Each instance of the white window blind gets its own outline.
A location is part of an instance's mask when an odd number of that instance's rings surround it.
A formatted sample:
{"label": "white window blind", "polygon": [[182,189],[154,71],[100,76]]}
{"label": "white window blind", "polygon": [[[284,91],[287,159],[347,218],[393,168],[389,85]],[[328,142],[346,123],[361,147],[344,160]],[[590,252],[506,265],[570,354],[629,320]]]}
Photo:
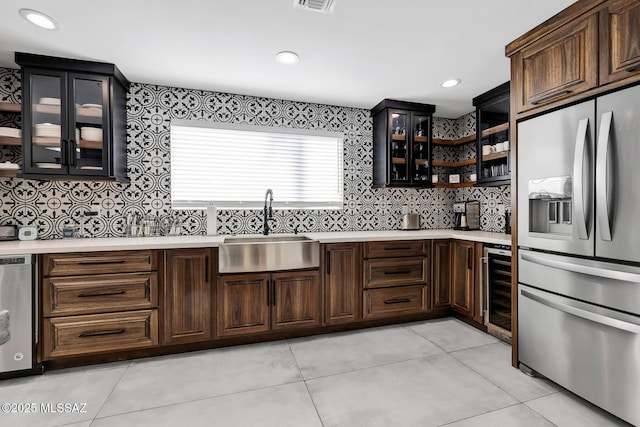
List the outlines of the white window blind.
{"label": "white window blind", "polygon": [[273,207],[279,208],[338,209],[343,208],[343,135],[339,133],[197,121],[172,120],[170,133],[171,155],[171,198],[173,208],[199,208],[210,206],[221,208],[259,208],[263,207],[266,188],[271,188],[274,193]]}

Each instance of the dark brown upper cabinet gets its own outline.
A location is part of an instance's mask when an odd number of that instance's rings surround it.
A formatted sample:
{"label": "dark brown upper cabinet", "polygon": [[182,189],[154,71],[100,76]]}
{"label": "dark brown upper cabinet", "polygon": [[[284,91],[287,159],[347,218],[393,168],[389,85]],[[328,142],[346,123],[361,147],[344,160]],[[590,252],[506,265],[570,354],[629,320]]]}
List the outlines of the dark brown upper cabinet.
{"label": "dark brown upper cabinet", "polygon": [[512,57],[512,78],[517,79],[522,83],[516,85],[522,90],[515,94],[517,111],[522,112],[550,102],[565,98],[598,86],[598,14],[592,14],[575,22],[570,22],[527,46]]}
{"label": "dark brown upper cabinet", "polygon": [[435,111],[435,106],[430,104],[423,104],[385,99],[372,109],[373,123],[373,187],[431,187],[431,154],[432,132],[432,116]]}
{"label": "dark brown upper cabinet", "polygon": [[111,180],[127,182],[126,126],[126,99],[129,83],[115,65],[20,53],[15,53],[15,60],[21,67],[22,84],[23,154],[23,177],[42,180],[61,179],[78,179]]}
{"label": "dark brown upper cabinet", "polygon": [[600,26],[601,30],[600,43],[600,85],[624,79],[640,73],[640,3],[636,0],[619,0],[607,2],[600,14]]}

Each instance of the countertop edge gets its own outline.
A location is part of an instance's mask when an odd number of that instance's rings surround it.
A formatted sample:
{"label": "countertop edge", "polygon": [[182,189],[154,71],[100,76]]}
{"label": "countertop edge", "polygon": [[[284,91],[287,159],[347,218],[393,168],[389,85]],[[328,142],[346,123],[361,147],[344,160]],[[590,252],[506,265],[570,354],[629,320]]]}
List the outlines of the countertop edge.
{"label": "countertop edge", "polygon": [[[15,255],[57,253],[112,251],[134,250],[170,249],[209,247],[218,247],[227,236],[222,235],[212,236],[196,235],[198,236],[176,236],[172,237],[112,238],[63,239],[49,240],[21,241],[10,241],[0,242],[0,255]],[[320,243],[355,243],[369,241],[400,240],[423,240],[450,239],[465,240],[492,244],[511,245],[511,235],[500,233],[480,231],[460,231],[449,229],[437,229],[433,230],[416,230],[412,231],[398,230],[364,231],[329,232],[300,233],[305,236]]]}

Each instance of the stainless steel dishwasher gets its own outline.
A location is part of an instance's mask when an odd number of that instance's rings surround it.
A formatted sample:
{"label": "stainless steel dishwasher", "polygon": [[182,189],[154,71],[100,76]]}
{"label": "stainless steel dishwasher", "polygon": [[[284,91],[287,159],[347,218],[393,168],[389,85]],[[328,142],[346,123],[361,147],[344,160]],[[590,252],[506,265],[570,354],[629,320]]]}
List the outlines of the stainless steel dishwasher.
{"label": "stainless steel dishwasher", "polygon": [[33,264],[31,255],[5,255],[0,257],[0,378],[24,375],[35,373],[33,362],[33,351],[35,343],[34,322],[34,307]]}

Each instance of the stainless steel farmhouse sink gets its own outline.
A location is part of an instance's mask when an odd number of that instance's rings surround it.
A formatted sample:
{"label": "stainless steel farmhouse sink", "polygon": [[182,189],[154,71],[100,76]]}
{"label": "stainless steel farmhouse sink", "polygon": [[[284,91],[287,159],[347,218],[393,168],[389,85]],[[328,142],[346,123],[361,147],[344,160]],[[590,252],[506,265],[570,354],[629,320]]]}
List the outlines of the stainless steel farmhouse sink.
{"label": "stainless steel farmhouse sink", "polygon": [[261,237],[227,237],[219,247],[219,273],[232,273],[288,270],[319,267],[319,243],[303,236],[282,236],[273,235]]}

